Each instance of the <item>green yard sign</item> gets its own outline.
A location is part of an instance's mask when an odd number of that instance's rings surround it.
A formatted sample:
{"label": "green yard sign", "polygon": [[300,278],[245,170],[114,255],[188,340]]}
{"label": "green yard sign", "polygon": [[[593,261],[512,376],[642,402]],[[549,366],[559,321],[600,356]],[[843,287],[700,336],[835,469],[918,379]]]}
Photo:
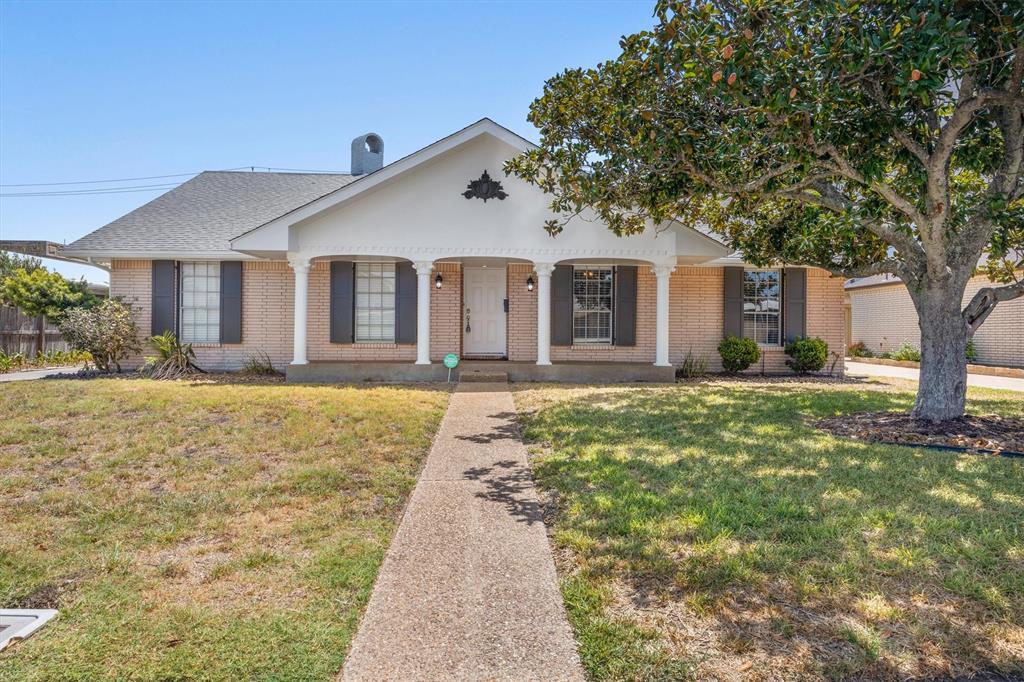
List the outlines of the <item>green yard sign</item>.
{"label": "green yard sign", "polygon": [[444,366],[448,369],[448,382],[451,383],[451,370],[458,366],[459,362],[459,358],[457,354],[453,353],[449,353],[444,357],[443,362]]}

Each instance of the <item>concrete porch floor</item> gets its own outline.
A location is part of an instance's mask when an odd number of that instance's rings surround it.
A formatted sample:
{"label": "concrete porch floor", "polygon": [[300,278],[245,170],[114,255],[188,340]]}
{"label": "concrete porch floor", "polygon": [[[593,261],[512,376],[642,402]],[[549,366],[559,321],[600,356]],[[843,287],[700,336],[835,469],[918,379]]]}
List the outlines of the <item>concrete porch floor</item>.
{"label": "concrete porch floor", "polygon": [[[564,362],[543,366],[530,362],[518,362],[495,360],[465,360],[451,372],[452,381],[457,381],[461,374],[477,372],[486,374],[505,373],[510,381],[530,382],[607,383],[640,382],[672,383],[675,379],[675,367],[661,367],[646,363],[588,362]],[[417,365],[410,362],[349,362],[315,361],[305,365],[289,365],[286,370],[287,382],[316,383],[374,381],[425,382],[446,381],[449,372],[440,361],[427,365]]]}

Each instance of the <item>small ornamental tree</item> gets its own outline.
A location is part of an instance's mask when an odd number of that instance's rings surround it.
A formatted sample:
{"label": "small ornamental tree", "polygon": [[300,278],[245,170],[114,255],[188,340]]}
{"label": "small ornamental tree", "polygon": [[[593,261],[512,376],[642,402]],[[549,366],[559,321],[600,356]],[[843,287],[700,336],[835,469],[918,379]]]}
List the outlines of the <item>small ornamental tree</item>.
{"label": "small ornamental tree", "polygon": [[23,269],[30,272],[43,267],[40,259],[29,256],[23,256],[16,253],[5,251],[0,251],[0,281],[13,274],[17,269]]}
{"label": "small ornamental tree", "polygon": [[132,317],[130,305],[116,299],[102,301],[95,308],[74,308],[67,311],[63,316],[59,324],[61,332],[65,338],[74,349],[89,352],[97,369],[106,372],[121,371],[120,361],[141,350],[138,330]]}
{"label": "small ornamental tree", "polygon": [[[845,278],[892,272],[904,281],[920,317],[922,365],[914,416],[935,421],[963,415],[966,389],[965,343],[998,303],[1024,295],[1024,93],[1024,3],[1007,0],[905,0],[850,2],[799,0],[756,2],[662,0],[656,4],[654,29],[621,38],[621,56],[591,69],[570,69],[549,80],[528,117],[541,131],[541,146],[509,162],[505,168],[553,195],[551,208],[564,217],[592,209],[618,235],[629,235],[669,219],[715,228],[754,265],[784,262],[819,266]],[[962,305],[965,288],[985,253],[984,271],[1001,286],[986,286]],[[565,223],[562,218],[546,224],[556,234]]]}
{"label": "small ornamental tree", "polygon": [[[28,316],[42,316],[58,324],[64,312],[73,307],[93,304],[97,299],[87,288],[84,282],[71,282],[58,273],[49,271],[41,266],[30,271],[20,267],[0,281],[0,302],[19,308]],[[40,322],[38,344],[38,353],[45,353],[45,326]]]}

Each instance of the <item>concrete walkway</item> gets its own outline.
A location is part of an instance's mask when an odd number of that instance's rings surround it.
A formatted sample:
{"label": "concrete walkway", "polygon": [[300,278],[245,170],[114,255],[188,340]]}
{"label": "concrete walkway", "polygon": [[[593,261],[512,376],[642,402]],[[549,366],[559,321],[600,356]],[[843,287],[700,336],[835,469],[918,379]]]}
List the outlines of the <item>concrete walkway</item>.
{"label": "concrete walkway", "polygon": [[455,391],[423,471],[387,555],[342,674],[342,680],[584,680],[570,626],[567,621],[526,453],[514,421],[514,406],[507,384],[463,383]]}
{"label": "concrete walkway", "polygon": [[[848,376],[878,376],[898,378],[918,381],[920,371],[916,368],[853,362],[846,362],[846,371]],[[974,374],[968,374],[967,381],[969,386],[1018,391],[1024,391],[1024,379]]]}
{"label": "concrete walkway", "polygon": [[73,374],[78,372],[80,368],[78,365],[74,367],[65,367],[22,371],[0,374],[0,383],[32,380],[44,378],[50,376],[65,374]]}

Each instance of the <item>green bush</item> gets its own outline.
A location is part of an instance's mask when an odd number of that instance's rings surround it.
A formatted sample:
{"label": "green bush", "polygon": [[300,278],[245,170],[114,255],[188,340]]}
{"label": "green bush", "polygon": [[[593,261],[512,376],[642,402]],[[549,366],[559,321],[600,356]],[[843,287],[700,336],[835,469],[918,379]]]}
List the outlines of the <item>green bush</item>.
{"label": "green bush", "polygon": [[816,338],[798,338],[785,344],[785,353],[791,358],[785,363],[798,374],[803,374],[820,371],[824,367],[828,357],[828,347],[826,341]]}
{"label": "green bush", "polygon": [[848,350],[850,357],[856,358],[861,357],[867,357],[869,358],[874,356],[873,352],[869,349],[863,341],[859,341],[849,346]]}
{"label": "green bush", "polygon": [[67,310],[59,323],[60,332],[74,349],[88,353],[97,369],[106,372],[115,370],[120,371],[120,361],[141,350],[138,338],[138,330],[134,322],[129,305],[117,299],[110,299],[104,301],[94,308],[74,308]]}
{"label": "green bush", "polygon": [[976,360],[976,351],[974,345],[973,339],[969,339],[966,345],[965,352],[966,360],[970,363],[974,363]]}
{"label": "green bush", "polygon": [[728,372],[736,372],[745,370],[760,359],[760,351],[756,342],[751,339],[729,336],[720,342],[718,350],[722,358],[723,369]]}
{"label": "green bush", "polygon": [[912,344],[908,342],[903,342],[896,350],[891,353],[891,358],[900,361],[907,361],[920,362],[921,358],[920,350]]}
{"label": "green bush", "polygon": [[708,365],[706,360],[702,357],[697,357],[692,354],[689,350],[681,365],[676,370],[676,378],[693,378],[705,376],[708,372]]}
{"label": "green bush", "polygon": [[173,332],[167,331],[162,334],[151,337],[151,341],[160,356],[151,363],[148,358],[144,370],[151,378],[162,379],[174,379],[191,375],[203,371],[195,363],[196,357],[191,343],[182,343]]}

